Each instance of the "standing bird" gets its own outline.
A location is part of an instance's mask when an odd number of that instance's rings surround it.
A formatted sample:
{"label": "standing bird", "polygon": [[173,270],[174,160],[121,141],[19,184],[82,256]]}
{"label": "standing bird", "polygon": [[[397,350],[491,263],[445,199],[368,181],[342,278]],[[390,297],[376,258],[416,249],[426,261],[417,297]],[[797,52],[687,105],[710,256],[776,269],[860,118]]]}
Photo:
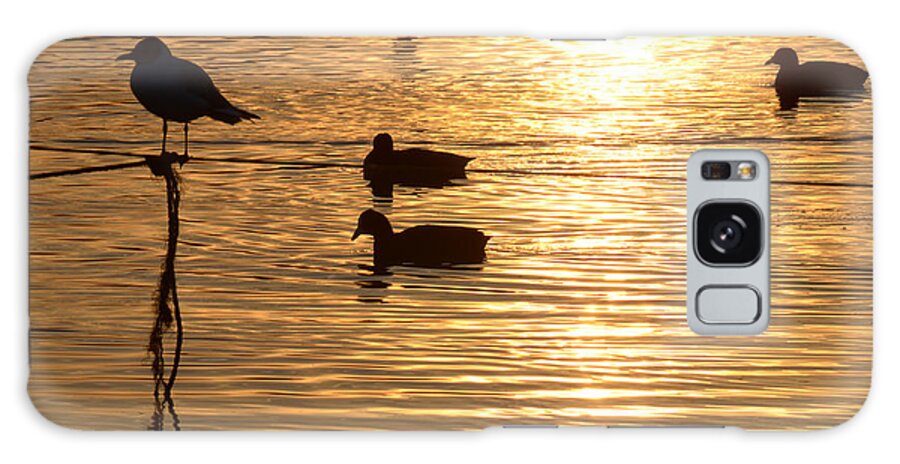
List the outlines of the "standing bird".
{"label": "standing bird", "polygon": [[832,95],[843,92],[863,91],[865,82],[869,76],[868,72],[855,66],[843,63],[819,61],[807,62],[801,65],[796,51],[790,48],[780,48],[775,53],[765,64],[775,64],[780,66],[774,84],[777,93],[781,96],[785,96],[789,98]]}
{"label": "standing bird", "polygon": [[162,154],[166,154],[166,139],[169,120],[184,124],[184,156],[188,157],[188,126],[191,121],[204,116],[233,125],[243,120],[260,119],[257,115],[235,107],[220,93],[207,73],[196,64],[173,56],[167,46],[157,37],[147,37],[138,42],[132,51],[118,57],[116,61],[131,60],[136,63],[131,74],[130,84],[133,94],[146,109],[163,120]]}
{"label": "standing bird", "polygon": [[428,267],[439,267],[450,264],[479,264],[485,260],[485,246],[490,237],[476,229],[458,226],[421,225],[410,228],[398,233],[394,232],[389,220],[382,214],[372,209],[368,209],[359,216],[357,227],[350,240],[355,240],[359,235],[366,234],[374,236],[374,249],[373,258],[375,267],[382,268],[392,265],[401,264]]}

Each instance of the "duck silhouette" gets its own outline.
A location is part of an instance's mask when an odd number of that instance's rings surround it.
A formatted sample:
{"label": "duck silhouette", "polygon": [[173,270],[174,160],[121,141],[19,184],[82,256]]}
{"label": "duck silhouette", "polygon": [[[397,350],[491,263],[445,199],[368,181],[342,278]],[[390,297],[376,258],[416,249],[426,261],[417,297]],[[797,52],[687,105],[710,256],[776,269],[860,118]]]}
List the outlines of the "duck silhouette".
{"label": "duck silhouette", "polygon": [[188,126],[190,122],[204,116],[232,125],[244,120],[261,119],[257,115],[234,106],[222,95],[206,72],[199,66],[189,61],[175,57],[164,43],[156,37],[147,37],[138,42],[131,52],[118,56],[117,61],[130,60],[136,62],[129,79],[132,92],[139,102],[150,112],[163,119],[163,130],[162,153],[166,153],[166,138],[169,120],[184,124],[184,156],[188,156]]}
{"label": "duck silhouette", "polygon": [[357,227],[350,240],[354,240],[359,236],[365,234],[374,236],[374,263],[376,268],[402,264],[426,267],[439,267],[455,264],[479,264],[485,260],[485,246],[490,237],[476,229],[458,226],[423,225],[410,228],[398,233],[394,232],[389,220],[382,214],[372,209],[368,209],[359,215]]}
{"label": "duck silhouette", "polygon": [[393,138],[387,133],[380,133],[373,139],[373,148],[364,160],[364,178],[369,179],[385,175],[405,181],[413,181],[418,178],[429,180],[439,177],[465,177],[465,167],[474,158],[443,152],[413,148],[401,150],[395,150],[393,146]]}
{"label": "duck silhouette", "polygon": [[780,66],[774,84],[778,96],[794,97],[828,96],[846,92],[863,91],[865,82],[869,76],[868,72],[855,66],[843,63],[820,61],[814,61],[800,64],[796,51],[790,48],[780,48],[775,53],[765,64],[775,64]]}

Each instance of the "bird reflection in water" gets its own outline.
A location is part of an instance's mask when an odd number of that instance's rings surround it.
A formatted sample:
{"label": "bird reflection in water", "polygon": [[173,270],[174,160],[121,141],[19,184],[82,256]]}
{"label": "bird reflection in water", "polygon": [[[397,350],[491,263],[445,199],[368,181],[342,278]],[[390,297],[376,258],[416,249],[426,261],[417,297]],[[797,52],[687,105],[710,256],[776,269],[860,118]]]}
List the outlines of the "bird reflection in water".
{"label": "bird reflection in water", "polygon": [[359,274],[362,278],[355,283],[363,291],[356,299],[363,303],[371,303],[382,304],[387,302],[386,297],[387,291],[392,285],[391,283],[381,279],[394,275],[386,269],[365,265],[358,265],[359,269],[367,272]]}
{"label": "bird reflection in water", "polygon": [[[393,40],[392,47],[392,53],[390,56],[391,63],[394,70],[400,78],[400,83],[410,86],[415,86],[418,75],[426,71],[423,65],[423,61],[419,56],[418,51],[417,38],[413,37],[398,37]],[[405,91],[408,88],[404,86]],[[407,90],[413,90],[412,87]]]}
{"label": "bird reflection in water", "polygon": [[440,189],[460,185],[466,178],[464,173],[461,176],[451,177],[439,174],[420,175],[412,177],[393,173],[381,173],[377,174],[367,174],[364,179],[369,181],[369,187],[374,198],[374,203],[391,203],[393,199],[395,186],[429,189]]}
{"label": "bird reflection in water", "polygon": [[[176,412],[172,394],[180,363],[184,337],[182,320],[177,290],[175,264],[179,231],[179,208],[180,200],[179,177],[173,166],[175,162],[183,163],[181,156],[170,152],[157,157],[147,157],[147,161],[152,173],[165,179],[167,202],[167,245],[157,290],[154,296],[155,321],[150,334],[147,350],[152,357],[152,372],[154,380],[154,403],[155,407],[150,426],[151,430],[163,430],[165,425],[165,411],[169,412],[174,430],[180,430],[180,420]],[[166,366],[164,352],[165,341],[164,337],[174,322],[176,330],[176,340],[173,360],[166,379]]]}

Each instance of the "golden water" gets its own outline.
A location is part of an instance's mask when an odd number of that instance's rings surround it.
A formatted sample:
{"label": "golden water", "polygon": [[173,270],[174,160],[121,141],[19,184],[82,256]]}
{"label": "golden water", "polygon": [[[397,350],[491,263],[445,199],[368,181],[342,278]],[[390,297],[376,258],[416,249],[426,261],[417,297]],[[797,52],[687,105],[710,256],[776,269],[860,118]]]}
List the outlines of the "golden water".
{"label": "golden water", "polygon": [[[518,38],[416,39],[368,38],[166,38],[174,53],[204,66],[228,98],[264,119],[231,127],[205,118],[191,126],[193,160],[181,169],[180,234],[175,268],[186,340],[172,397],[181,429],[414,429],[477,428],[505,424],[615,425],[737,425],[753,428],[806,428],[832,426],[850,417],[867,395],[871,349],[871,99],[804,100],[795,111],[781,111],[770,85],[776,69],[762,66],[778,46],[794,46],[803,60],[824,59],[861,64],[851,51],[832,41],[804,38],[633,39],[590,43],[552,42]],[[151,428],[154,405],[147,341],[154,322],[153,301],[166,248],[166,184],[142,167],[30,181],[30,393],[39,410],[61,425],[92,429]],[[688,328],[684,315],[685,204],[683,164],[694,150],[710,147],[762,149],[772,161],[772,318],[768,331],[757,337],[699,337]],[[32,145],[156,154],[161,122],[137,104],[128,87],[130,64],[113,60],[133,47],[136,38],[92,38],[57,43],[41,54],[30,73]],[[375,206],[399,229],[425,223],[475,226],[491,236],[483,268],[442,270],[394,267],[389,275],[372,275],[370,239],[349,241],[360,211]],[[476,157],[472,170],[545,170],[548,175],[472,172],[468,180],[440,189],[396,186],[393,200],[374,199],[358,168],[295,169],[289,166],[213,162],[202,158],[360,163],[375,133],[390,131],[399,147],[425,146]],[[31,174],[130,161],[119,156],[31,150]],[[181,150],[180,127],[170,126],[169,148]],[[171,364],[174,332],[166,335],[166,362]],[[175,426],[167,411],[164,428]]]}

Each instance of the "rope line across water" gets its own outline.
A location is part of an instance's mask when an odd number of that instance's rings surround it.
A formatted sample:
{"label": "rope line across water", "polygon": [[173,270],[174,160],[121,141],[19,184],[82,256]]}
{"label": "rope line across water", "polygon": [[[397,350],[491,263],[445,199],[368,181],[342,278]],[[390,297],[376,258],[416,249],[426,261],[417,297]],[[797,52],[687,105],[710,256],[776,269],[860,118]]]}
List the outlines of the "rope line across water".
{"label": "rope line across water", "polygon": [[[94,172],[99,172],[134,167],[145,165],[147,156],[138,154],[98,149],[80,149],[39,145],[30,145],[31,150],[67,153],[89,154],[141,158],[143,161],[107,165],[33,174],[29,178],[33,180]],[[595,173],[551,170],[489,169],[470,168],[465,171],[471,173],[523,176],[548,176],[581,177],[605,179],[655,180],[685,182],[685,177],[679,177],[599,174]],[[288,167],[323,168],[339,168],[362,169],[364,165],[353,163],[300,161],[290,161],[264,160],[228,157],[204,157],[192,156],[189,161],[196,162],[205,162],[247,164],[266,165]],[[787,181],[771,181],[771,184],[780,185],[822,186],[829,187],[851,187],[872,188],[872,184],[858,183]]]}

